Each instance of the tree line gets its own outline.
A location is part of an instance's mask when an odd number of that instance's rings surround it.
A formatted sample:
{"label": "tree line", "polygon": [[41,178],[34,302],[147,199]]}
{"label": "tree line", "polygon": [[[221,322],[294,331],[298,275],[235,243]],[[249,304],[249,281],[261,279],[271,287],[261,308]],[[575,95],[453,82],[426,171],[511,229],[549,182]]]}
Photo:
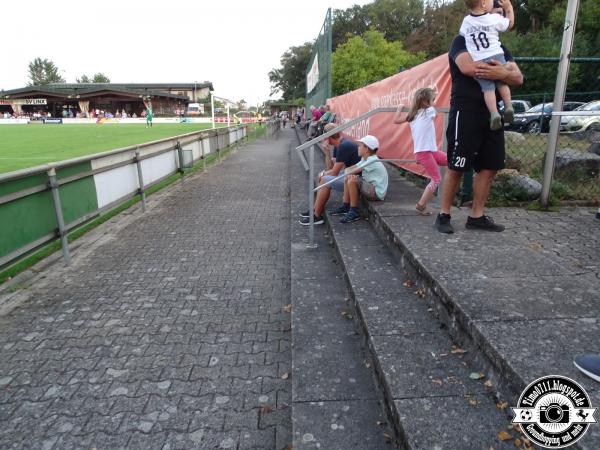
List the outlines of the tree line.
{"label": "tree line", "polygon": [[[54,62],[48,59],[38,57],[29,63],[28,68],[28,86],[40,86],[58,83],[66,83],[66,81],[60,73],[61,72]],[[78,78],[76,78],[76,83],[110,83],[110,78],[103,73],[99,72],[90,76],[85,74]]]}
{"label": "tree line", "polygon": [[[381,79],[447,52],[451,41],[458,33],[463,17],[468,13],[463,0],[376,0],[371,3],[334,11],[332,29],[333,95],[339,95]],[[512,0],[516,18],[515,30],[501,34],[501,40],[515,56],[538,57],[559,57],[567,0]],[[284,102],[304,98],[306,87],[306,71],[310,62],[313,42],[306,42],[301,45],[290,47],[281,57],[279,66],[268,73],[273,95],[279,91]],[[581,0],[573,55],[600,57],[600,0]],[[521,96],[553,91],[556,77],[557,63],[522,62],[520,66],[525,76],[525,84],[513,94]],[[570,91],[600,91],[600,63],[572,63],[568,87]]]}

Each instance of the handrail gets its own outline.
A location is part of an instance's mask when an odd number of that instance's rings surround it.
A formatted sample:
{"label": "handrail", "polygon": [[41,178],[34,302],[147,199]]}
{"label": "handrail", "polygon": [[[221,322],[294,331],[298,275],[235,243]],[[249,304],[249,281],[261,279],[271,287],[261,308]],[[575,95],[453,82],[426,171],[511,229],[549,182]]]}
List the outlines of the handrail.
{"label": "handrail", "polygon": [[[376,159],[378,160],[373,159],[360,167],[362,169],[367,166],[371,165],[372,163],[379,162],[387,162],[408,163],[416,163],[416,160],[398,159]],[[312,192],[316,192],[319,190],[332,184],[339,179],[344,178],[345,176],[354,174],[356,172],[348,173],[344,173],[337,176],[333,179],[316,187]]]}
{"label": "handrail", "polygon": [[[33,167],[0,174],[0,183],[12,180],[26,177],[31,175],[45,173],[52,168],[57,169],[67,167],[105,157],[137,150],[138,149],[166,142],[180,140],[195,136],[204,133],[210,134],[216,130],[220,130],[232,128],[237,128],[225,126],[211,129],[198,130],[157,140],[120,148],[98,153],[83,156],[56,162],[52,162]],[[237,125],[242,127],[247,125]]]}
{"label": "handrail", "polygon": [[550,114],[553,116],[585,116],[583,117],[592,116],[600,116],[600,111],[554,111]]}

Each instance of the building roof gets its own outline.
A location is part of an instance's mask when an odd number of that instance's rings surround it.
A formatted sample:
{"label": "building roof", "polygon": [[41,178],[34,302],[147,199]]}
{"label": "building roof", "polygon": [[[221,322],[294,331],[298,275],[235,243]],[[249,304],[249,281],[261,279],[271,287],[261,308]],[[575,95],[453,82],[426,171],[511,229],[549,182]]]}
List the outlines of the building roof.
{"label": "building roof", "polygon": [[[123,95],[139,97],[144,96],[163,97],[181,100],[188,100],[187,96],[169,93],[160,89],[194,89],[194,83],[122,83],[62,83],[39,86],[31,86],[5,91],[0,91],[0,98],[16,98],[17,96],[32,95],[43,95],[55,97],[84,98],[93,96],[103,92],[109,92]],[[196,89],[206,88],[213,89],[212,83],[208,82],[204,82],[195,84]]]}

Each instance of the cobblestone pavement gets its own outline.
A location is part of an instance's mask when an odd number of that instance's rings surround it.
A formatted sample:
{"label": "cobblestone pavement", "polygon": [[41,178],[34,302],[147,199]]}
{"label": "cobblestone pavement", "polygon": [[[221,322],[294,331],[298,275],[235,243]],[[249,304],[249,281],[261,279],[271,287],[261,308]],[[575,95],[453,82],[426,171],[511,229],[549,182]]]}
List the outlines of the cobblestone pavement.
{"label": "cobblestone pavement", "polygon": [[72,267],[54,276],[50,273],[43,289],[30,289],[30,299],[0,319],[0,448],[79,449],[268,448],[285,448],[291,441],[290,404],[290,316],[283,307],[289,303],[289,141],[282,139],[273,143],[250,144],[207,172],[171,189],[173,193],[88,255],[76,256]]}

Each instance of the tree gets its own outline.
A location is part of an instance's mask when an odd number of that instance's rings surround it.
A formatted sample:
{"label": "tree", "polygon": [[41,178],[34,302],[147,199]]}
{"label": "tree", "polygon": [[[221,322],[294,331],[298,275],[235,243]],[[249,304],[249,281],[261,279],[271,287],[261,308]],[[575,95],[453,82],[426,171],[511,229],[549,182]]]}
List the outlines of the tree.
{"label": "tree", "polygon": [[110,83],[110,79],[105,74],[101,73],[98,73],[94,74],[92,81],[94,83]]}
{"label": "tree", "polygon": [[271,70],[268,75],[271,86],[271,96],[279,91],[285,101],[294,98],[304,97],[306,89],[306,72],[310,59],[313,44],[309,41],[300,46],[292,46],[282,55],[280,61],[281,67]]}
{"label": "tree", "polygon": [[339,95],[382,79],[397,73],[401,67],[410,68],[422,62],[425,58],[424,53],[412,54],[405,50],[401,42],[386,42],[383,33],[373,30],[365,32],[363,36],[350,38],[346,43],[340,45],[333,55],[333,95]]}
{"label": "tree", "polygon": [[76,83],[90,83],[92,82],[88,76],[84,74],[84,75],[81,76],[81,78],[76,78]]}
{"label": "tree", "polygon": [[65,81],[63,77],[59,75],[59,69],[53,62],[47,59],[43,59],[38,57],[31,61],[28,66],[29,76],[29,86],[47,85],[53,83],[64,83]]}

